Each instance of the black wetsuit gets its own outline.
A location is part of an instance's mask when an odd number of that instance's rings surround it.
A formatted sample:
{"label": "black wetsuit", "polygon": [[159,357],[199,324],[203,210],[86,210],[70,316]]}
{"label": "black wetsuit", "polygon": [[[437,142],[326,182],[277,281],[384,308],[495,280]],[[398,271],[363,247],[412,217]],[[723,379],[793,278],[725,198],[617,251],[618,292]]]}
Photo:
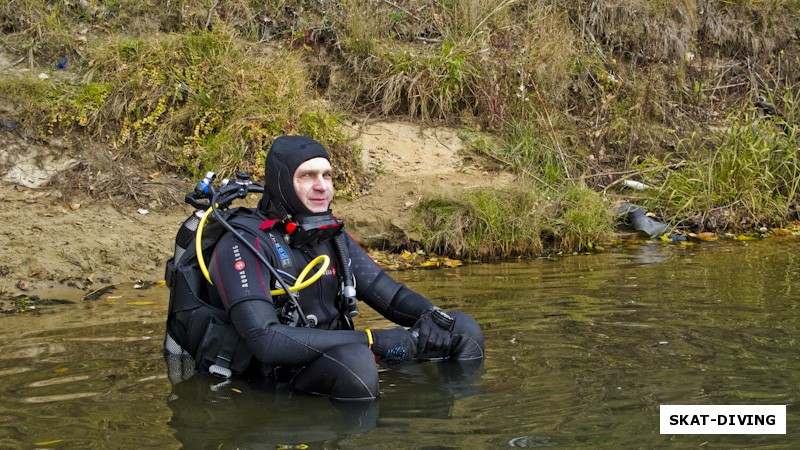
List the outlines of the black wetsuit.
{"label": "black wetsuit", "polygon": [[[302,270],[313,258],[325,253],[331,258],[331,266],[319,280],[299,293],[299,302],[304,314],[316,317],[317,325],[313,327],[299,327],[281,324],[270,291],[276,287],[268,269],[232,234],[226,233],[217,244],[209,265],[210,275],[216,289],[212,289],[212,303],[228,311],[231,321],[256,360],[266,367],[289,369],[292,385],[300,390],[350,399],[373,398],[378,395],[378,372],[365,332],[351,330],[337,307],[337,296],[342,282],[340,270],[337,266],[332,240],[307,248],[296,249],[271,238],[267,233],[252,234],[242,231],[243,236],[279,270],[286,258],[280,258],[280,251],[289,252],[296,271]],[[356,285],[356,297],[393,322],[406,327],[411,327],[423,313],[434,306],[429,300],[390,277],[372,261],[355,241],[345,233],[345,240]],[[417,355],[418,358],[448,357],[453,359],[472,360],[483,358],[483,338],[478,325],[469,315],[455,311],[453,315],[456,320],[450,349],[439,355]]]}

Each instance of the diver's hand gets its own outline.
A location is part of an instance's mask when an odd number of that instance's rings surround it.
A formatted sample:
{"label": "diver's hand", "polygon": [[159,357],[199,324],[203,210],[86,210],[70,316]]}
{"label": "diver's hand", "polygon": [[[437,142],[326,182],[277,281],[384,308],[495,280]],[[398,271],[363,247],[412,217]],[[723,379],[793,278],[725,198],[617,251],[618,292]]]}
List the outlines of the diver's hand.
{"label": "diver's hand", "polygon": [[415,355],[416,343],[414,338],[410,332],[401,326],[399,326],[388,330],[372,331],[373,343],[371,347],[373,353],[379,358],[388,361],[394,361],[398,362],[412,359]]}
{"label": "diver's hand", "polygon": [[421,355],[430,352],[437,352],[449,349],[451,342],[454,319],[439,308],[435,307],[422,314],[415,324],[411,327],[411,332],[418,335],[416,352]]}

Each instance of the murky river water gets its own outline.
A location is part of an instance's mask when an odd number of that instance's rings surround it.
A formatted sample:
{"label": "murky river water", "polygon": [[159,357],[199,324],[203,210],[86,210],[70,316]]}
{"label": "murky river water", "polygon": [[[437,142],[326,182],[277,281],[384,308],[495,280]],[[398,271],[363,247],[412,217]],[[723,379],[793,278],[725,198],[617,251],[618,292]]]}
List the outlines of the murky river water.
{"label": "murky river water", "polygon": [[[745,242],[689,247],[656,244],[610,250],[604,254],[516,263],[470,265],[455,269],[392,273],[446,308],[460,308],[474,315],[485,329],[488,356],[481,368],[425,363],[382,372],[381,398],[372,404],[334,404],[324,398],[310,397],[237,380],[227,383],[215,377],[197,376],[172,387],[160,351],[167,294],[164,288],[138,290],[125,286],[92,302],[40,307],[35,314],[0,317],[0,448],[303,448],[477,448],[542,447],[567,448],[742,448],[796,448],[800,442],[800,352],[800,243]],[[787,435],[659,435],[660,404],[787,404]],[[369,316],[360,319],[359,328],[378,320]]]}

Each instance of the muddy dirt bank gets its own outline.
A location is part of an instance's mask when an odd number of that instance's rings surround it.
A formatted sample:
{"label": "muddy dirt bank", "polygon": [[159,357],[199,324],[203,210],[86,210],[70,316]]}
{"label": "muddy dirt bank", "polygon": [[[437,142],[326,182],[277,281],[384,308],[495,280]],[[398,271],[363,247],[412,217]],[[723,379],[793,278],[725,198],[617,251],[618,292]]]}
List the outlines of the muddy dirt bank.
{"label": "muddy dirt bank", "polygon": [[[193,181],[170,174],[157,173],[132,181],[142,193],[137,199],[104,197],[102,192],[65,193],[60,187],[80,167],[104,167],[91,159],[102,153],[55,140],[48,143],[36,142],[12,130],[0,129],[0,228],[4,249],[0,256],[0,294],[6,298],[22,295],[78,300],[91,291],[111,284],[145,282],[157,282],[163,278],[164,263],[171,255],[175,233],[191,209],[181,201],[183,194],[193,187]],[[363,148],[362,163],[378,175],[365,195],[350,201],[336,199],[333,210],[345,220],[347,228],[366,246],[395,246],[414,242],[410,208],[424,195],[459,191],[478,187],[503,185],[513,182],[512,175],[490,171],[476,156],[464,150],[463,144],[452,129],[426,128],[399,122],[379,122],[365,125],[353,131]]]}

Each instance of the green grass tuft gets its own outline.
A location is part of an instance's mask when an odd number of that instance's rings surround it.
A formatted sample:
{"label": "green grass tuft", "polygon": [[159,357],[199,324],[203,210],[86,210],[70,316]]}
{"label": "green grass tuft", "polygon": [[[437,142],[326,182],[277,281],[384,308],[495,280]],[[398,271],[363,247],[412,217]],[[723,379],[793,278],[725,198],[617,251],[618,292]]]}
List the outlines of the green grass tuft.
{"label": "green grass tuft", "polygon": [[426,250],[443,254],[472,259],[504,258],[553,251],[577,252],[591,250],[608,237],[613,229],[613,219],[608,205],[597,193],[582,185],[568,184],[557,191],[548,189],[540,191],[533,186],[529,186],[500,190],[478,190],[451,197],[440,197],[424,199],[414,208]]}
{"label": "green grass tuft", "polygon": [[[732,125],[703,139],[687,140],[682,143],[682,151],[690,156],[679,169],[654,171],[655,175],[645,182],[657,187],[648,191],[647,204],[662,215],[676,222],[683,220],[684,225],[700,231],[707,229],[735,231],[763,227],[784,225],[790,218],[790,212],[797,201],[800,184],[800,161],[797,150],[798,129],[782,120],[778,122],[761,118],[747,111],[731,121]],[[652,168],[667,164],[663,161],[650,161],[646,164]]]}

